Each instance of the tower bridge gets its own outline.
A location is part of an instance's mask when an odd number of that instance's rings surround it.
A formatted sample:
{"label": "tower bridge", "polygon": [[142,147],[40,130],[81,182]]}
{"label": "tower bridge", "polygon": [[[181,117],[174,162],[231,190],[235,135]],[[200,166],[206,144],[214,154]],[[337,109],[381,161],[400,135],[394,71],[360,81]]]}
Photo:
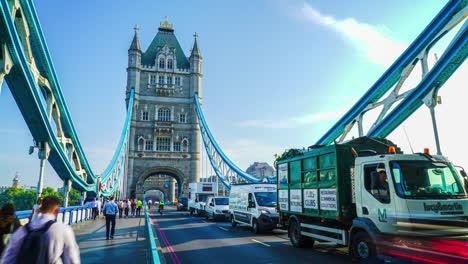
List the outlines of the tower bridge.
{"label": "tower bridge", "polygon": [[[146,191],[160,191],[171,201],[178,196],[187,196],[189,183],[200,181],[200,156],[205,154],[216,177],[229,191],[232,184],[243,182],[254,183],[268,182],[277,184],[276,177],[256,178],[239,168],[223,151],[210,130],[202,110],[202,58],[196,32],[190,54],[186,55],[176,38],[174,26],[167,21],[161,23],[155,36],[144,52],[140,43],[137,25],[128,53],[126,96],[127,113],[118,145],[109,164],[101,174],[96,174],[91,168],[74,127],[46,41],[32,0],[0,0],[1,13],[0,22],[0,78],[6,82],[34,140],[40,162],[37,191],[40,196],[43,183],[45,162],[49,162],[63,182],[65,189],[64,207],[60,209],[58,220],[74,226],[82,250],[83,262],[100,263],[104,260],[118,263],[124,261],[145,261],[157,263],[166,261],[196,263],[217,258],[229,263],[241,259],[269,262],[276,259],[283,264],[292,258],[306,262],[326,262],[347,263],[349,259],[333,250],[332,256],[286,248],[288,236],[282,231],[253,238],[245,229],[235,229],[236,223],[209,223],[176,211],[169,205],[167,215],[157,217],[152,211],[145,211],[145,227],[138,218],[118,220],[126,227],[117,235],[123,244],[114,246],[96,239],[103,227],[102,220],[90,221],[90,209],[86,207],[68,207],[67,198],[71,188],[81,191],[82,204],[87,196],[101,198],[121,194],[123,198],[143,198]],[[447,80],[464,62],[468,54],[468,1],[451,0],[436,16],[407,49],[347,113],[316,142],[315,148],[346,142],[353,127],[357,127],[359,136],[385,138],[420,107],[426,105],[430,110],[436,143],[440,154],[440,149],[435,113],[438,99],[437,94]],[[434,66],[427,64],[431,48],[451,30],[457,30]],[[417,64],[423,69],[421,79],[414,88],[402,93],[400,89]],[[383,109],[366,132],[363,128],[364,118],[368,112],[379,107]],[[320,232],[307,234],[322,238],[324,232],[335,232],[322,220],[317,227]],[[24,223],[31,212],[25,211],[16,213]],[[299,233],[306,234],[305,229],[315,227],[301,222]],[[343,234],[343,240],[355,233],[341,231],[336,234]],[[91,248],[101,248],[107,254],[96,254]],[[350,250],[355,242],[358,246],[365,240],[349,241]],[[132,254],[122,255],[128,247],[132,249]],[[299,235],[291,229],[288,237]],[[466,255],[461,255],[462,261],[467,261]],[[362,207],[362,215],[369,209]],[[327,251],[327,246],[321,246],[322,251]],[[296,170],[303,172],[299,164]],[[249,200],[249,209],[254,208]],[[294,203],[302,204],[302,200]]]}
{"label": "tower bridge", "polygon": [[197,182],[199,178],[199,165],[200,155],[198,122],[193,98],[197,94],[201,97],[201,70],[202,60],[196,34],[190,56],[186,56],[176,37],[173,25],[168,22],[166,16],[166,21],[161,24],[155,37],[145,51],[141,51],[138,35],[138,27],[135,27],[135,34],[128,52],[127,85],[127,103],[132,90],[135,90],[134,110],[130,127],[128,166],[125,182],[126,188],[126,196],[141,198],[148,185],[142,186],[148,177],[163,173],[172,177],[177,181],[180,194],[174,195],[174,186],[172,182],[169,196],[171,200],[182,194],[187,195],[189,182]]}

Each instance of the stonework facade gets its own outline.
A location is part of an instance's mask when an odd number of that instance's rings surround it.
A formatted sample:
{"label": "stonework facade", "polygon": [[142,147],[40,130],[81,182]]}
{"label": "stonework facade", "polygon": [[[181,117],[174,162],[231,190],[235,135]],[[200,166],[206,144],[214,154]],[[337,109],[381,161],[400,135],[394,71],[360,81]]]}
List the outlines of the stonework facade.
{"label": "stonework facade", "polygon": [[[145,52],[141,52],[138,36],[137,27],[128,54],[127,83],[126,93],[128,106],[130,91],[134,88],[135,94],[129,140],[129,152],[124,183],[125,196],[141,198],[146,189],[160,189],[156,186],[143,185],[148,177],[158,175],[168,175],[174,178],[185,194],[188,190],[188,183],[199,180],[199,132],[198,121],[195,108],[194,98],[197,94],[201,99],[201,64],[202,60],[197,41],[197,34],[190,56],[186,57],[175,36],[173,28],[166,21],[158,30],[157,34]],[[169,200],[173,200],[175,197],[172,183]]]}

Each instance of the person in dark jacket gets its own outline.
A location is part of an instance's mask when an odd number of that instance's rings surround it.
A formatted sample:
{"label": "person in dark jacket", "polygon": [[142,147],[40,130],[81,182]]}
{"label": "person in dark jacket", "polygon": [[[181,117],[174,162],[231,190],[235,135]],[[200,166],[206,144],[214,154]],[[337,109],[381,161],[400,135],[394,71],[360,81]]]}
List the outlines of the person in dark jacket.
{"label": "person in dark jacket", "polygon": [[9,236],[10,235],[21,226],[19,219],[15,216],[15,213],[16,209],[14,205],[10,203],[8,203],[3,205],[0,209],[0,256],[6,246],[6,241]]}

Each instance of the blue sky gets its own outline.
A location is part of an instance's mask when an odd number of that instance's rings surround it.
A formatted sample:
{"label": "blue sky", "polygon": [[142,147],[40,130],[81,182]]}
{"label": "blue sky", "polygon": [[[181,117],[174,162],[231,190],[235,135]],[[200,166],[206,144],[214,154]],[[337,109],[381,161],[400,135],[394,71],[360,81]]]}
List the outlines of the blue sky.
{"label": "blue sky", "polygon": [[[380,76],[385,70],[416,37],[444,5],[446,1],[353,1],[352,5],[347,1],[264,0],[250,1],[103,1],[49,1],[36,1],[36,7],[74,124],[94,172],[101,173],[111,158],[121,132],[125,115],[125,99],[127,51],[133,36],[133,26],[138,23],[141,47],[145,50],[155,35],[160,22],[168,15],[183,50],[188,54],[193,42],[194,31],[199,33],[199,44],[203,58],[203,110],[211,130],[219,144],[232,160],[243,169],[255,161],[265,161],[272,164],[274,153],[280,153],[287,148],[313,145],[337,120]],[[17,170],[24,185],[36,185],[39,168],[39,161],[36,154],[30,156],[26,153],[33,140],[7,87],[3,85],[0,96],[0,185],[9,185]],[[437,108],[443,152],[458,164],[468,166],[468,162],[456,139],[464,136],[459,129],[453,129],[450,118],[460,110],[462,85],[467,86],[462,76],[467,67],[463,65],[451,82],[450,86],[441,90],[444,104]],[[421,151],[423,147],[435,148],[427,109],[422,109],[404,125],[415,151]],[[59,187],[63,184],[48,164],[45,179],[45,186]],[[390,136],[406,150],[409,146],[401,129]]]}

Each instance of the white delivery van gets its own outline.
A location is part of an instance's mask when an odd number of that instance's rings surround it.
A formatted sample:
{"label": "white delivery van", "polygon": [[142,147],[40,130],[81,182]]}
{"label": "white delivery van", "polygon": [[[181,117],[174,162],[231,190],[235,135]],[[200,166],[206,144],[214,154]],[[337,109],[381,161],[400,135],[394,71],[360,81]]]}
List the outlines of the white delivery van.
{"label": "white delivery van", "polygon": [[251,183],[247,184],[231,185],[231,188],[229,200],[229,210],[232,226],[234,227],[238,224],[250,225],[255,233],[260,233],[264,231],[269,231],[277,227],[279,215],[276,211],[277,201],[277,188],[276,184],[262,184]]}
{"label": "white delivery van", "polygon": [[205,207],[208,197],[213,196],[217,194],[217,182],[196,182],[194,183],[189,183],[189,193],[188,208],[190,215],[194,214],[198,216],[205,214]]}
{"label": "white delivery van", "polygon": [[207,202],[205,212],[206,210],[206,219],[209,219],[210,217],[215,221],[219,219],[222,220],[229,219],[229,198],[227,197],[209,197]]}

